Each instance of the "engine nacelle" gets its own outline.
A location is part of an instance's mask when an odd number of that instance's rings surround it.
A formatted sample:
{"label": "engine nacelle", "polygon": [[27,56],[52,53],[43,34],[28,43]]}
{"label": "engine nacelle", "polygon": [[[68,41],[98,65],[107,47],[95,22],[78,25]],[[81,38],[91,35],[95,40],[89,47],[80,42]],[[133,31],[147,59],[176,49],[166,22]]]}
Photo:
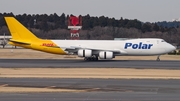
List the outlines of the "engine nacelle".
{"label": "engine nacelle", "polygon": [[81,50],[78,50],[78,56],[81,57],[91,57],[92,55],[92,50],[83,49],[79,49]]}
{"label": "engine nacelle", "polygon": [[102,59],[112,59],[113,57],[113,52],[109,52],[103,51],[99,53],[99,58]]}

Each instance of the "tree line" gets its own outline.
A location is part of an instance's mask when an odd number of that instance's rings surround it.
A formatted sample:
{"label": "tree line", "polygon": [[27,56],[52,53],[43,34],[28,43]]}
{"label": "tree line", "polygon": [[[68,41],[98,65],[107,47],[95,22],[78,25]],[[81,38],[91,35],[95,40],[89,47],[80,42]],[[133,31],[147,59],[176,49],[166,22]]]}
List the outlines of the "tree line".
{"label": "tree line", "polygon": [[[180,35],[179,22],[160,22],[154,23],[146,22],[142,22],[136,19],[127,19],[120,17],[120,19],[110,18],[103,16],[97,17],[93,17],[88,14],[84,16],[82,16],[82,29],[80,32],[80,39],[87,39],[91,40],[98,39],[106,39],[110,40],[116,38],[136,38],[149,37],[153,37],[162,38],[169,42],[174,43],[180,44],[179,37],[180,39]],[[56,13],[48,15],[46,14],[29,14],[15,15],[12,13],[0,13],[0,34],[2,35],[5,33],[9,34],[9,32],[6,26],[5,19],[4,21],[4,16],[13,16],[34,33],[39,37],[41,38],[56,39],[69,39],[70,37],[70,33],[68,29],[67,28],[68,20],[70,15],[65,15],[63,12],[61,15],[57,15]]]}

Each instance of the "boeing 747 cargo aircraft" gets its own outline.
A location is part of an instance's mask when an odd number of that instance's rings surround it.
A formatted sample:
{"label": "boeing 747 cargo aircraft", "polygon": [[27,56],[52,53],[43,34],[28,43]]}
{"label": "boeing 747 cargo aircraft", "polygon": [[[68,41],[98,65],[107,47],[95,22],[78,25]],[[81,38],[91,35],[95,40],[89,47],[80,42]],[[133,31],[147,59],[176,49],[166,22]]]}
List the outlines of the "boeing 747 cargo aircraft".
{"label": "boeing 747 cargo aircraft", "polygon": [[159,58],[160,55],[168,53],[176,49],[174,46],[168,43],[162,39],[156,38],[143,38],[137,39],[117,40],[50,40],[42,39],[38,38],[13,17],[5,17],[6,22],[10,32],[12,36],[12,38],[9,43],[12,45],[18,46],[22,47],[36,50],[55,54],[65,55],[74,54],[72,55],[77,55],[80,57],[84,57],[84,60],[89,60],[108,59],[112,59],[116,57],[114,56],[121,56],[125,55],[130,56],[145,56],[156,55],[158,56],[157,60],[161,60]]}

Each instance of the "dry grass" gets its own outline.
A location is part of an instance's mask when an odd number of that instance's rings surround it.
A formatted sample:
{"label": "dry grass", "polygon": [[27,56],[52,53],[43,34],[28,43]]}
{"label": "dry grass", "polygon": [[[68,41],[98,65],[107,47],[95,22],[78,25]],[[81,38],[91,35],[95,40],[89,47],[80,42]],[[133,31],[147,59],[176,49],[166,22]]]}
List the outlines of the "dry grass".
{"label": "dry grass", "polygon": [[[119,56],[114,59],[116,60],[156,60],[157,58],[157,56]],[[160,58],[162,60],[180,60],[180,55],[161,55]]]}
{"label": "dry grass", "polygon": [[1,56],[0,58],[5,58],[10,59],[8,58],[13,59],[57,59],[72,58],[76,58],[76,56],[72,56],[62,55],[52,54],[39,51],[28,49],[0,49],[0,56]]}
{"label": "dry grass", "polygon": [[23,77],[30,78],[28,77],[35,78],[100,78],[107,79],[111,78],[116,79],[180,79],[180,70],[173,70],[155,69],[136,69],[118,68],[0,68],[0,77],[7,77],[14,78],[12,77],[19,78],[25,78]]}
{"label": "dry grass", "polygon": [[43,93],[48,92],[82,92],[85,90],[80,90],[66,89],[57,89],[45,88],[41,88],[29,87],[31,88],[25,87],[10,87],[6,86],[8,87],[4,86],[0,86],[0,92],[3,93],[16,93],[17,92],[22,93],[26,92],[30,93],[39,92],[45,92]]}

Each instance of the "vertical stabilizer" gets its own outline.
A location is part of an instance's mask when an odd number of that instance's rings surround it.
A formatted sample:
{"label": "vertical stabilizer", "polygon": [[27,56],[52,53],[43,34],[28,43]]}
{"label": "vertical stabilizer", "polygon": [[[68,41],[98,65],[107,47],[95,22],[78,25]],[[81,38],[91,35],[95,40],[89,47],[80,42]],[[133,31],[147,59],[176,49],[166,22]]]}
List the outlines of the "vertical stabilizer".
{"label": "vertical stabilizer", "polygon": [[6,22],[10,32],[12,36],[12,39],[17,40],[23,40],[28,41],[38,39],[35,35],[26,28],[18,21],[13,17],[5,17]]}

